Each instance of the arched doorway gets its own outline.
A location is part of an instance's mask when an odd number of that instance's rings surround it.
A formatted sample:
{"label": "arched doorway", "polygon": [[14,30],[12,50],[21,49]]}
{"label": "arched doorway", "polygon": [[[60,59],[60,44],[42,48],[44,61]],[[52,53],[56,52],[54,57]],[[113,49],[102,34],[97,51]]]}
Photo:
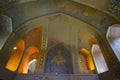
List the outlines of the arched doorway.
{"label": "arched doorway", "polygon": [[108,69],[108,68],[104,58],[102,54],[102,52],[98,44],[94,44],[93,43],[92,48],[91,50],[92,54],[96,67],[98,73],[102,73],[109,70]]}
{"label": "arched doorway", "polygon": [[[29,72],[29,68],[32,61],[33,63],[33,61],[38,59],[39,51],[39,49],[33,46],[29,48],[25,51],[25,54],[23,58],[19,68],[18,73],[28,73]],[[34,66],[35,66],[35,65],[34,64]],[[33,72],[33,71],[32,70],[32,72]]]}
{"label": "arched doorway", "polygon": [[108,40],[108,41],[110,44],[113,50],[119,61],[120,61],[120,24],[116,24],[111,26],[108,28],[108,30],[106,36]]}

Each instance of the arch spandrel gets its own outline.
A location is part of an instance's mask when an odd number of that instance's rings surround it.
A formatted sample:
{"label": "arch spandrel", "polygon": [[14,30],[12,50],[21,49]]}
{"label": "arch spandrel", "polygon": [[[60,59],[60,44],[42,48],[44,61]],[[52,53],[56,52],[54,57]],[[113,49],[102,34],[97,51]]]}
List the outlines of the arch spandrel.
{"label": "arch spandrel", "polygon": [[[107,29],[110,24],[119,23],[120,21],[119,19],[116,19],[110,15],[97,9],[89,7],[86,5],[81,4],[73,1],[65,0],[66,1],[62,0],[56,1],[48,0],[50,1],[45,1],[39,0],[41,1],[27,2],[21,5],[16,5],[16,7],[13,7],[6,11],[4,12],[6,13],[13,18],[14,18],[13,24],[14,24],[13,28],[16,29],[17,27],[18,26],[23,23],[27,20],[31,20],[31,19],[42,16],[56,13],[62,13],[67,14],[84,21],[85,22],[92,25],[103,34],[106,34]],[[39,4],[44,3],[41,5]],[[49,3],[51,4],[48,4]]]}

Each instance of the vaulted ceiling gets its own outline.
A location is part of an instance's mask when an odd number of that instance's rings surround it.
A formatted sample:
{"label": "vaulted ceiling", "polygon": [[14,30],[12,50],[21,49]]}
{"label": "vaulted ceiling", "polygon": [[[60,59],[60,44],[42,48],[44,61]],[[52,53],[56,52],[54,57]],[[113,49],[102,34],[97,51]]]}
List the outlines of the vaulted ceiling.
{"label": "vaulted ceiling", "polygon": [[105,35],[109,26],[113,24],[118,23],[120,22],[120,13],[119,9],[120,9],[119,3],[120,5],[120,0],[84,0],[58,0],[60,1],[54,0],[0,0],[0,35],[1,41],[0,39],[1,45],[5,45],[4,44],[6,40],[9,36],[10,33],[16,29],[22,24],[27,21],[35,18],[55,13],[64,13],[66,14],[74,17],[81,20],[86,23],[92,26],[98,30],[104,35]]}

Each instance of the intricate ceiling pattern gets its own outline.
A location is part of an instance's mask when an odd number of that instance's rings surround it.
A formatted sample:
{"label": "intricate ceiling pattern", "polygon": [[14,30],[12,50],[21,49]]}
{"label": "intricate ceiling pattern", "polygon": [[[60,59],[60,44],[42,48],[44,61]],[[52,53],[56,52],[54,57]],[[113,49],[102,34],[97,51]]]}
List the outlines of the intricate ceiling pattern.
{"label": "intricate ceiling pattern", "polygon": [[120,0],[114,0],[112,1],[111,2],[111,7],[107,10],[110,12],[114,14],[119,17],[120,17]]}

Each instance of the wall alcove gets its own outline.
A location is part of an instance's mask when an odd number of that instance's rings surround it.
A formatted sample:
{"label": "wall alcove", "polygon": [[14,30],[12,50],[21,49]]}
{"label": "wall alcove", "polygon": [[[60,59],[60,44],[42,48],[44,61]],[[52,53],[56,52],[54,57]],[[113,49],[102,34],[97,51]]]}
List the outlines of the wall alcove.
{"label": "wall alcove", "polygon": [[[71,16],[61,13],[56,13],[58,14],[54,14],[46,16],[40,17],[41,18],[36,18],[27,22],[22,26],[15,31],[15,35],[19,38],[17,40],[14,35],[11,38],[9,42],[8,40],[8,45],[12,44],[14,46],[9,46],[10,48],[11,53],[9,52],[10,57],[8,57],[8,60],[6,64],[6,68],[12,71],[17,71],[19,73],[37,73],[44,74],[42,73],[51,74],[49,73],[56,74],[96,74],[97,72],[96,66],[94,63],[96,58],[92,58],[96,56],[93,56],[91,51],[93,43],[99,45],[99,42],[95,36],[96,34],[100,36],[100,33],[90,25],[86,23]],[[18,56],[17,53],[21,53],[21,56],[18,62],[15,62],[16,60],[11,57],[16,56]],[[18,46],[20,40],[22,40],[24,44],[23,46],[21,45],[18,47],[17,44]],[[37,62],[35,63],[30,65],[31,62],[35,60]],[[12,70],[12,67],[16,67],[16,69],[14,70]],[[17,65],[13,64],[9,65],[11,63],[17,63]],[[17,43],[9,43],[14,41]],[[108,70],[109,69],[105,69],[103,72]],[[21,51],[21,47],[24,47],[22,49],[22,51]],[[14,62],[10,62],[13,59]],[[82,68],[86,66],[86,70],[85,68]],[[37,27],[37,26],[41,26],[42,27]],[[82,57],[82,55],[84,56],[86,57]],[[19,37],[17,36],[20,35]],[[17,48],[19,48],[20,47],[20,49]]]}

